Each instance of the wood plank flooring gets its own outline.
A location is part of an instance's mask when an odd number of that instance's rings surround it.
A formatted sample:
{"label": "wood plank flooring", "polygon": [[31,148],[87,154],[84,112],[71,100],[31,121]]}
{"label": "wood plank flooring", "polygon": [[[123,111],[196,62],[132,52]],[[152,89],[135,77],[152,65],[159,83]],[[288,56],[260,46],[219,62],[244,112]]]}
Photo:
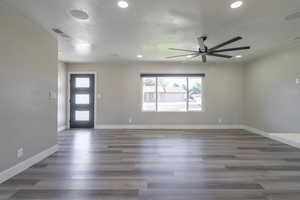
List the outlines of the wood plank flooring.
{"label": "wood plank flooring", "polygon": [[198,131],[188,130],[184,131],[142,130],[68,130],[60,133],[58,141],[59,145],[59,151],[53,155],[20,174],[0,185],[0,199],[21,200],[99,200],[233,200],[300,200],[300,150],[278,142],[241,130],[206,130]]}

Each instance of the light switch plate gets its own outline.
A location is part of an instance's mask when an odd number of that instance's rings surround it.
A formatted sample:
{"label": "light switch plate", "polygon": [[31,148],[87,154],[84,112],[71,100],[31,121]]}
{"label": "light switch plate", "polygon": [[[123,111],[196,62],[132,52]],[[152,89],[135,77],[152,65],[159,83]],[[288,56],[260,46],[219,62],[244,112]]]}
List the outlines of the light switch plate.
{"label": "light switch plate", "polygon": [[21,148],[17,150],[17,157],[18,159],[22,157],[23,157],[23,148]]}
{"label": "light switch plate", "polygon": [[296,84],[300,84],[300,78],[296,78]]}

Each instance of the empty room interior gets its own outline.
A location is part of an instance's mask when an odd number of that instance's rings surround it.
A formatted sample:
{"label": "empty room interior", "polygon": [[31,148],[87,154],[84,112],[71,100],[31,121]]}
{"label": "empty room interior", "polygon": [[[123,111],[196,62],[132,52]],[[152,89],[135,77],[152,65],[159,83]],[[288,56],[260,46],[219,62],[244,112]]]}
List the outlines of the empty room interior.
{"label": "empty room interior", "polygon": [[86,0],[0,0],[0,196],[1,200],[300,200],[300,0]]}

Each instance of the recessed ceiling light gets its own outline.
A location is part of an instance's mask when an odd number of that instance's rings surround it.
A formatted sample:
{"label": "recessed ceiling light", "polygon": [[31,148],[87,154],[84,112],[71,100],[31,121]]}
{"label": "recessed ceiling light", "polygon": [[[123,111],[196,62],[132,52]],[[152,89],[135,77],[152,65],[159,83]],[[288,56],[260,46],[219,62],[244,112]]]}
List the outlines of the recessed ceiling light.
{"label": "recessed ceiling light", "polygon": [[185,57],[189,58],[192,58],[194,56],[192,55],[189,55]]}
{"label": "recessed ceiling light", "polygon": [[75,44],[75,50],[80,53],[87,53],[89,52],[91,48],[91,44],[89,42],[85,42],[81,41]]}
{"label": "recessed ceiling light", "polygon": [[241,1],[237,1],[233,3],[232,3],[230,7],[233,9],[241,7],[243,4],[243,2]]}
{"label": "recessed ceiling light", "polygon": [[143,58],[143,55],[139,54],[138,56],[137,54],[137,58]]}
{"label": "recessed ceiling light", "polygon": [[235,58],[242,58],[244,56],[240,55],[236,55],[238,56],[235,56]]}
{"label": "recessed ceiling light", "polygon": [[123,8],[127,8],[129,6],[128,2],[124,1],[119,1],[118,4],[119,7]]}
{"label": "recessed ceiling light", "polygon": [[89,18],[89,17],[88,13],[82,10],[74,9],[70,11],[71,16],[78,20],[88,20]]}

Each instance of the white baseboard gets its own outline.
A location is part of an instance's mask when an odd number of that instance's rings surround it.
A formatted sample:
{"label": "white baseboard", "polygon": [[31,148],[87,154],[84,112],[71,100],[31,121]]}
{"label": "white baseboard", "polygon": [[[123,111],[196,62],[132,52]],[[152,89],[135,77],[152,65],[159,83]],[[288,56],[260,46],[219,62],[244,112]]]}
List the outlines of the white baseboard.
{"label": "white baseboard", "polygon": [[289,145],[297,148],[300,148],[300,143],[296,142],[295,142],[292,140],[286,139],[281,137],[277,137],[276,134],[272,134],[271,136],[270,134],[270,138],[278,141]]}
{"label": "white baseboard", "polygon": [[[243,129],[248,131],[252,133],[258,134],[271,139],[274,140],[284,143],[297,148],[300,148],[300,143],[292,141],[292,140],[281,138],[283,137],[278,137],[275,135],[280,133],[269,133],[265,131],[255,128],[249,126],[243,125]],[[286,133],[289,134],[291,133]]]}
{"label": "white baseboard", "polygon": [[246,125],[242,125],[242,129],[247,130],[249,132],[261,135],[267,137],[269,137],[269,133],[259,129],[251,127]]}
{"label": "white baseboard", "polygon": [[59,132],[63,131],[67,129],[67,126],[61,126],[57,128],[58,133]]}
{"label": "white baseboard", "polygon": [[205,129],[242,129],[243,126],[241,125],[97,125],[96,124],[95,129],[147,129],[158,129],[169,130],[167,129],[179,130],[190,129],[190,130],[194,129],[195,130],[200,129],[198,130]]}
{"label": "white baseboard", "polygon": [[11,178],[27,169],[53,154],[54,153],[58,150],[58,145],[56,145],[52,147],[48,149],[47,149],[40,153],[10,168],[0,173],[0,184]]}

